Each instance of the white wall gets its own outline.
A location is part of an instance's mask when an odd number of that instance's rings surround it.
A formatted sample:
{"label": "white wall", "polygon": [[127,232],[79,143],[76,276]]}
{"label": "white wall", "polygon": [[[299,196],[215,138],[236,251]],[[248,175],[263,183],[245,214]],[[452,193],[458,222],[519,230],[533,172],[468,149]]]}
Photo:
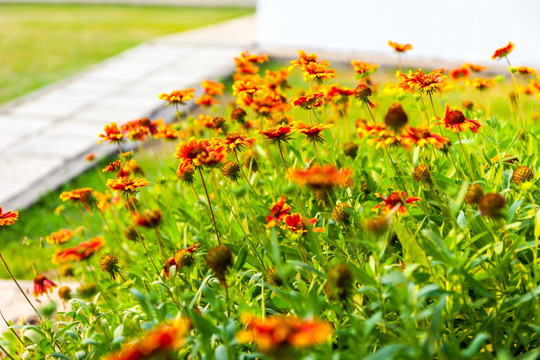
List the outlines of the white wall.
{"label": "white wall", "polygon": [[510,41],[516,44],[514,51],[509,57],[513,65],[540,65],[540,0],[344,0],[257,0],[257,38],[260,45],[267,46],[282,46],[286,47],[384,54],[392,54],[393,50],[387,45],[388,39],[400,43],[411,43],[414,48],[406,56],[489,63],[494,50],[505,45]]}

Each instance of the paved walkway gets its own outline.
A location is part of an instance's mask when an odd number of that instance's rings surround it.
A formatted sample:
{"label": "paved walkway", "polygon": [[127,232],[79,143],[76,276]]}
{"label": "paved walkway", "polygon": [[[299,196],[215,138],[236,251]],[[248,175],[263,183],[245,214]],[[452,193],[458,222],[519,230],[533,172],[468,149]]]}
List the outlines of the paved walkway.
{"label": "paved walkway", "polygon": [[256,21],[252,15],[207,27],[160,38],[136,47],[101,63],[73,77],[26,96],[0,108],[0,173],[0,204],[5,210],[25,208],[46,192],[59,186],[91,165],[83,159],[88,154],[94,152],[98,158],[115,149],[103,144],[97,146],[98,134],[102,132],[104,125],[113,121],[119,123],[144,117],[172,116],[172,110],[164,107],[164,102],[158,99],[158,93],[189,87],[197,87],[205,78],[214,79],[231,74],[234,65],[233,57],[255,45],[254,29]]}

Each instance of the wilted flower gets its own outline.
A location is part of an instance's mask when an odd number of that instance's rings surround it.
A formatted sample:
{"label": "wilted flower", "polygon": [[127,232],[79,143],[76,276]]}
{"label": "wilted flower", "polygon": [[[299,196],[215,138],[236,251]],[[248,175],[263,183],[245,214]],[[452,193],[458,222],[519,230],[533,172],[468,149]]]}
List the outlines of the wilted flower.
{"label": "wilted flower", "polygon": [[349,224],[350,220],[350,214],[347,212],[351,210],[351,206],[346,203],[341,202],[341,203],[336,204],[331,213],[332,217],[336,222],[345,224]]}
{"label": "wilted flower", "polygon": [[413,177],[416,181],[420,182],[424,182],[430,178],[430,172],[429,168],[430,167],[425,164],[420,164],[415,167],[415,168],[413,172]]}
{"label": "wilted flower", "polygon": [[470,184],[468,188],[465,196],[465,200],[469,205],[477,204],[483,196],[484,195],[482,186],[478,184]]}
{"label": "wilted flower", "polygon": [[227,161],[223,166],[221,170],[224,177],[231,179],[233,181],[237,181],[240,176],[240,167],[238,163],[234,161]]}
{"label": "wilted flower", "polygon": [[91,213],[90,206],[94,205],[97,201],[94,195],[94,191],[90,188],[81,188],[73,190],[70,191],[62,192],[59,197],[63,202],[69,201],[74,204],[80,203],[82,205]]}
{"label": "wilted flower", "polygon": [[61,300],[66,301],[70,300],[71,298],[71,288],[70,288],[67,286],[63,286],[58,289],[58,296]]}
{"label": "wilted flower", "polygon": [[57,287],[57,285],[49,279],[43,275],[39,274],[41,275],[37,275],[34,279],[34,284],[33,293],[34,297],[37,297],[43,295],[43,294],[52,293],[53,289],[53,288]]}
{"label": "wilted flower", "polygon": [[343,145],[343,151],[345,155],[353,159],[355,159],[357,155],[358,151],[358,146],[356,143],[352,142],[348,142]]}
{"label": "wilted flower", "polygon": [[367,231],[376,235],[383,235],[388,230],[389,226],[389,219],[385,216],[379,216],[373,218],[366,221],[365,221],[364,225]]}
{"label": "wilted flower", "polygon": [[194,263],[195,259],[193,255],[193,254],[197,249],[199,245],[200,244],[194,244],[185,249],[181,249],[176,252],[173,259],[178,269],[179,268],[188,267],[192,265]]}
{"label": "wilted flower", "polygon": [[326,288],[327,292],[331,298],[335,298],[342,301],[347,299],[349,297],[352,285],[354,280],[354,276],[350,268],[345,264],[341,264],[334,266],[329,270],[327,287]]}
{"label": "wilted flower", "polygon": [[372,90],[367,85],[363,84],[359,84],[355,87],[354,91],[354,95],[356,99],[362,102],[367,105],[371,108],[374,108],[375,106],[369,99],[369,98],[372,94]]}
{"label": "wilted flower", "polygon": [[385,116],[385,125],[390,128],[396,131],[400,129],[408,123],[408,117],[405,111],[400,103],[393,103],[389,108]]}
{"label": "wilted flower", "polygon": [[137,226],[148,228],[156,228],[161,224],[162,220],[162,213],[160,209],[155,209],[151,211],[146,210],[142,213],[134,212],[133,217],[134,221]]}

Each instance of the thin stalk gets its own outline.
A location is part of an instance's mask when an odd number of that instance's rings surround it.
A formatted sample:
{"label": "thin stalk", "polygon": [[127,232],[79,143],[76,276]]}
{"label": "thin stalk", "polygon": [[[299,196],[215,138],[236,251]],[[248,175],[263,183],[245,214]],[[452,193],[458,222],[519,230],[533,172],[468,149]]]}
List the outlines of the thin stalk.
{"label": "thin stalk", "polygon": [[43,319],[41,315],[30,300],[26,294],[23,290],[18,282],[15,278],[10,269],[1,252],[0,250],[0,258],[2,261],[5,267],[11,278],[15,283],[16,285],[27,301],[38,316],[41,322]]}
{"label": "thin stalk", "polygon": [[288,167],[283,154],[281,146],[281,142],[278,142],[278,146],[280,155],[283,163],[286,169],[287,174],[288,172]]}
{"label": "thin stalk", "polygon": [[86,217],[82,208],[81,204],[78,201],[78,206],[83,219],[88,229],[94,238],[95,236],[96,238],[95,234],[90,226],[90,225]]}
{"label": "thin stalk", "polygon": [[420,93],[420,97],[424,111],[428,125],[429,127],[430,123],[430,119],[428,114],[427,111],[423,98],[423,97]]}
{"label": "thin stalk", "polygon": [[[435,117],[437,117],[435,109],[433,100],[432,95],[433,94],[429,93],[430,100],[433,112]],[[440,131],[440,133],[443,137],[443,131],[440,123],[437,124]]]}
{"label": "thin stalk", "polygon": [[[515,96],[516,101],[516,105],[518,108],[518,113],[521,118],[522,121],[523,133],[525,133],[526,127],[525,118],[524,118],[520,104],[519,95],[517,84],[514,73],[512,72],[511,71],[511,76],[512,78]],[[505,58],[509,66],[510,67],[512,66],[511,65],[506,55]]]}
{"label": "thin stalk", "polygon": [[472,180],[474,181],[474,175],[471,166],[469,162],[463,146],[461,140],[459,132],[455,133],[457,134],[460,145],[462,151],[468,167],[470,173],[471,179]]}
{"label": "thin stalk", "polygon": [[214,226],[215,232],[217,237],[218,245],[221,245],[221,243],[214,214],[212,207],[211,202],[207,188],[204,179],[201,169],[198,166],[198,171],[200,175],[201,179],[206,195],[211,214],[211,218]]}
{"label": "thin stalk", "polygon": [[129,261],[133,264],[134,264],[133,260],[131,258],[128,253],[122,246],[114,233],[111,228],[103,213],[99,208],[98,206],[98,211],[102,218],[111,235],[111,236],[120,249],[123,251]]}

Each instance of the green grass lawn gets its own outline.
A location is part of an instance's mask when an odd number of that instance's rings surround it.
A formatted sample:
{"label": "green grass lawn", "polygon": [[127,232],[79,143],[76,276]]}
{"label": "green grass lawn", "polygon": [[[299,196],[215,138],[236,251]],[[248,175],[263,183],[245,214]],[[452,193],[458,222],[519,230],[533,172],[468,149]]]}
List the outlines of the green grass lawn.
{"label": "green grass lawn", "polygon": [[0,98],[0,105],[27,93],[76,73],[95,63],[110,57],[152,38],[203,26],[236,17],[252,13],[253,9],[239,8],[204,8],[137,6],[70,5],[0,4]]}

